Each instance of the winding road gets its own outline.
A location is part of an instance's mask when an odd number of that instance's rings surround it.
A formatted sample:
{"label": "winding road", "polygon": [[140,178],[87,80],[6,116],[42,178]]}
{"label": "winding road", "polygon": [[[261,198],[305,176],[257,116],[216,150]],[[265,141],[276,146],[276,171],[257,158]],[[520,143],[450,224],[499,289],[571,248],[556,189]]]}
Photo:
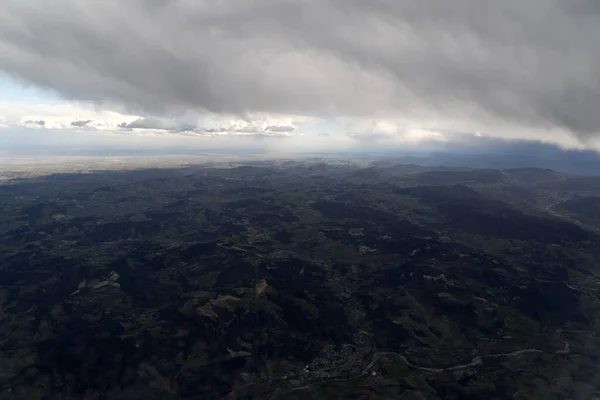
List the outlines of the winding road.
{"label": "winding road", "polygon": [[[369,375],[372,369],[383,355],[393,355],[400,358],[411,368],[430,373],[440,373],[476,367],[482,365],[485,359],[489,359],[505,357],[518,357],[525,354],[537,353],[541,354],[546,353],[538,349],[523,349],[507,353],[489,354],[475,357],[468,363],[441,368],[426,367],[417,365],[411,362],[404,356],[395,352],[378,352],[374,354],[371,362],[362,370],[361,374],[345,378],[336,378],[325,380],[321,379],[305,385],[295,387],[278,393],[272,396],[269,400],[275,400],[280,396],[296,391],[305,390],[324,383],[335,382],[341,382],[361,378]],[[565,348],[556,352],[555,354],[569,354],[568,342],[565,342]]]}

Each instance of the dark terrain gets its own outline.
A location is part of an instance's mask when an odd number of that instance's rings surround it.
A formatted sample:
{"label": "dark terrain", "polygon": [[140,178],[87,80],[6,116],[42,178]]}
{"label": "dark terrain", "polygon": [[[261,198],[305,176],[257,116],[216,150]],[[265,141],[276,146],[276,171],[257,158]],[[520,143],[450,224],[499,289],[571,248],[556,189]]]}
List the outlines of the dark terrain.
{"label": "dark terrain", "polygon": [[365,166],[292,161],[175,169],[52,175],[48,177],[9,181],[0,186],[0,399],[590,399],[600,395],[600,199],[600,178],[571,176],[544,169],[436,169],[382,162]]}

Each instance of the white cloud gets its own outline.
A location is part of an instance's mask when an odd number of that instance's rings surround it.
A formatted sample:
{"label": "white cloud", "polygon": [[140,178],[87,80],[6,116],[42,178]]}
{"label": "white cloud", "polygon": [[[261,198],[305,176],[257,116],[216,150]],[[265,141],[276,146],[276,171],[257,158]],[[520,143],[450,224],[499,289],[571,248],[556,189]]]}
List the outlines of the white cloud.
{"label": "white cloud", "polygon": [[7,102],[0,102],[1,123],[4,128],[11,125],[34,128],[73,130],[79,130],[93,128],[98,130],[111,131],[135,130],[140,131],[195,131],[199,133],[224,133],[233,134],[237,133],[252,134],[266,133],[283,135],[293,133],[303,126],[308,124],[323,123],[322,119],[311,117],[281,115],[265,113],[250,113],[238,116],[234,115],[207,113],[188,113],[170,118],[151,116],[144,116],[123,113],[83,103],[42,104]]}
{"label": "white cloud", "polygon": [[[0,102],[0,134],[5,134],[15,128],[26,128],[30,130],[43,130],[46,141],[56,136],[83,144],[97,143],[94,135],[101,137],[100,142],[124,146],[170,146],[174,145],[199,146],[214,143],[234,147],[256,142],[245,142],[254,138],[265,138],[261,146],[281,150],[285,148],[292,150],[325,149],[373,146],[415,146],[421,143],[442,143],[455,140],[464,140],[463,132],[476,132],[481,137],[539,140],[566,148],[579,148],[600,149],[600,141],[592,138],[582,143],[568,131],[559,129],[525,129],[517,124],[490,119],[488,124],[476,121],[460,124],[450,119],[425,119],[418,121],[408,118],[338,117],[334,122],[317,117],[266,113],[221,114],[189,111],[169,118],[129,114],[92,104],[77,102],[65,102],[58,104],[44,104]],[[465,130],[457,131],[456,126],[463,126]],[[285,141],[274,141],[275,138],[285,138]],[[18,136],[15,141],[26,141]]]}
{"label": "white cloud", "polygon": [[482,121],[467,121],[461,122],[452,119],[432,118],[425,118],[416,121],[409,118],[386,118],[380,119],[349,117],[339,118],[344,130],[356,139],[361,141],[374,140],[381,142],[397,143],[416,142],[429,140],[438,141],[448,141],[461,137],[465,133],[473,133],[475,136],[516,140],[531,140],[554,144],[567,148],[579,149],[583,148],[600,149],[597,139],[589,139],[583,143],[567,129],[553,128],[528,128],[516,123],[498,120],[488,116]]}
{"label": "white cloud", "polygon": [[111,129],[116,127],[120,123],[124,121],[132,121],[136,119],[136,116],[116,112],[99,108],[82,103],[44,104],[9,102],[0,102],[0,113],[4,120],[3,124],[9,126],[13,125],[16,126],[31,127],[32,124],[27,121],[45,121],[44,125],[36,124],[32,127],[48,129],[61,129],[68,130],[83,128],[80,126],[73,126],[72,121],[91,121],[85,126],[100,129]]}
{"label": "white cloud", "polygon": [[178,129],[179,125],[174,121],[166,118],[152,117],[147,117],[143,118],[139,118],[129,123],[125,122],[118,124],[117,128],[143,129],[154,130],[169,130]]}

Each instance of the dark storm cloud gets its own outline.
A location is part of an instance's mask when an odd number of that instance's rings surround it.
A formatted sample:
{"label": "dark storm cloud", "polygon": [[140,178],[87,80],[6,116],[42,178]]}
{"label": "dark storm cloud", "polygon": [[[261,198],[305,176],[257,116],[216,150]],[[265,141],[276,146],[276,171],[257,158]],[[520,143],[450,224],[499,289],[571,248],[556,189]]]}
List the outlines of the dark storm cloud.
{"label": "dark storm cloud", "polygon": [[453,120],[498,121],[538,128],[555,127],[568,129],[583,138],[597,132],[600,125],[600,52],[596,51],[600,34],[600,8],[594,0],[510,0],[486,2],[475,0],[333,0],[163,1],[157,0],[103,1],[49,0],[43,8],[35,0],[6,2],[0,9],[0,69],[35,83],[55,89],[71,99],[120,101],[131,109],[159,114],[170,110],[203,109],[215,112],[238,113],[258,111],[311,115],[386,116],[397,115],[428,121],[443,117]]}
{"label": "dark storm cloud", "polygon": [[93,120],[79,120],[71,122],[70,126],[80,127],[84,127],[88,125]]}

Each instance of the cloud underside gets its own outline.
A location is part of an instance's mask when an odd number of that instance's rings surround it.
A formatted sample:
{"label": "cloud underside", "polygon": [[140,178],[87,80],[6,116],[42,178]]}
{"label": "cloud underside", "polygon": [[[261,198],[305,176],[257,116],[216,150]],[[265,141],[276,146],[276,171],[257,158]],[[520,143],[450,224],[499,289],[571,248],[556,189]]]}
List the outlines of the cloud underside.
{"label": "cloud underside", "polygon": [[0,133],[5,132],[7,128],[23,128],[40,129],[48,131],[91,131],[121,133],[161,133],[212,136],[238,136],[247,135],[270,136],[293,136],[303,133],[297,130],[316,124],[325,122],[321,118],[268,114],[247,114],[243,116],[203,113],[190,113],[171,118],[151,116],[144,117],[137,115],[121,113],[83,103],[72,102],[61,104],[44,104],[5,102],[0,101]]}
{"label": "cloud underside", "polygon": [[[431,127],[441,126],[456,130],[479,130],[492,125],[535,130],[554,129],[568,131],[584,141],[598,132],[600,118],[600,52],[596,51],[600,32],[600,7],[594,0],[509,0],[483,3],[475,0],[370,0],[286,0],[218,1],[154,0],[106,1],[51,0],[46,8],[31,0],[5,3],[0,10],[0,22],[3,38],[0,42],[0,69],[27,81],[53,89],[70,99],[120,104],[133,114],[167,116],[191,111],[225,114],[269,113],[312,116],[346,116],[350,118],[400,118]],[[186,131],[197,127],[149,117],[123,122],[123,127]],[[250,129],[274,133],[293,133],[294,125],[283,124]],[[227,129],[231,127],[210,127],[205,129]]]}
{"label": "cloud underside", "polygon": [[91,123],[93,121],[91,120],[79,120],[75,121],[72,121],[70,125],[74,127],[84,127]]}
{"label": "cloud underside", "polygon": [[184,122],[179,122],[173,119],[154,117],[140,118],[128,123],[125,122],[118,124],[117,128],[128,129],[159,130],[164,130],[176,133],[192,132],[195,133],[237,133],[268,134],[290,134],[296,131],[296,127],[291,125],[273,125],[260,126],[260,119],[256,121],[228,121],[220,121],[221,124],[227,124],[227,126],[219,126],[215,127],[205,126],[200,127],[195,124]]}

